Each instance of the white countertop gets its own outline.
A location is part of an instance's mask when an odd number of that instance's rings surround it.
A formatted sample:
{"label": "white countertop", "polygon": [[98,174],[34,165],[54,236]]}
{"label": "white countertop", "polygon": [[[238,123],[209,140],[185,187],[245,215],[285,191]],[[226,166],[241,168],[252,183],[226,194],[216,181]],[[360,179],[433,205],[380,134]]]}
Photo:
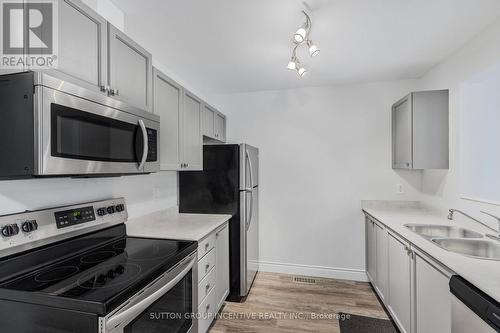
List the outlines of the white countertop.
{"label": "white countertop", "polygon": [[170,239],[199,241],[222,225],[232,217],[231,215],[219,214],[181,214],[171,210],[166,210],[130,219],[126,222],[127,228],[127,235],[135,237],[144,237]]}
{"label": "white countertop", "polygon": [[401,203],[363,202],[363,210],[393,231],[401,236],[439,262],[474,285],[493,298],[500,302],[500,261],[478,259],[469,257],[442,249],[428,240],[422,237],[403,226],[408,223],[423,224],[435,224],[460,226],[475,231],[492,234],[492,231],[468,219],[459,217],[459,213],[455,214],[456,218],[452,221],[447,219],[447,212],[435,210],[416,203],[405,204]]}

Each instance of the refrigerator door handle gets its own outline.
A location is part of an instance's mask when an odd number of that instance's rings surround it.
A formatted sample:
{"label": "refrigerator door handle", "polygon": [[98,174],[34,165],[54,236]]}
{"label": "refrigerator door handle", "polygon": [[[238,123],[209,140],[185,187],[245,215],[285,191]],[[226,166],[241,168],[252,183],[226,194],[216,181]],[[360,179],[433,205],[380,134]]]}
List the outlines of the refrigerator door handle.
{"label": "refrigerator door handle", "polygon": [[250,206],[249,210],[250,212],[248,220],[246,224],[246,230],[248,231],[249,228],[252,220],[253,214],[253,207],[254,203],[253,202],[254,200],[253,191],[251,191],[249,192],[251,197]]}
{"label": "refrigerator door handle", "polygon": [[254,186],[253,181],[253,169],[251,160],[247,149],[245,152],[247,161],[248,161],[249,170],[250,182],[250,187],[252,190]]}
{"label": "refrigerator door handle", "polygon": [[250,180],[250,189],[246,188],[245,191],[250,194],[251,198],[250,205],[249,211],[250,210],[248,219],[246,222],[246,228],[247,232],[250,226],[253,215],[253,199],[254,201],[253,192],[253,180],[252,163],[249,155],[248,150],[245,150],[246,159],[248,163]]}

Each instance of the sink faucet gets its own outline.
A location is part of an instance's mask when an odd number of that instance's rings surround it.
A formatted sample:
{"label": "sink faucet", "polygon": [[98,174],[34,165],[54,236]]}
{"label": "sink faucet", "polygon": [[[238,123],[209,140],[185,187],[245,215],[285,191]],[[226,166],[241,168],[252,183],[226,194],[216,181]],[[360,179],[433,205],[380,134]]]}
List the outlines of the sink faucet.
{"label": "sink faucet", "polygon": [[500,218],[496,216],[486,212],[482,211],[480,212],[491,217],[495,218],[499,224],[499,229],[497,230],[496,230],[488,225],[464,212],[460,210],[456,209],[449,209],[448,219],[453,221],[454,213],[456,212],[461,214],[477,223],[478,223],[484,226],[498,234],[500,238]]}

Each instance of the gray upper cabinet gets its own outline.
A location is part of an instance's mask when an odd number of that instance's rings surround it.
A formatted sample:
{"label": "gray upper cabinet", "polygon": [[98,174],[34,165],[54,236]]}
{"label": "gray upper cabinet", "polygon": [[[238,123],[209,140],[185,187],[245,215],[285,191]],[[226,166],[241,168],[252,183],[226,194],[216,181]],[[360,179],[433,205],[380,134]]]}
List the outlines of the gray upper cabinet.
{"label": "gray upper cabinet", "polygon": [[203,135],[207,137],[214,138],[215,136],[215,118],[217,111],[205,103],[203,106]]}
{"label": "gray upper cabinet", "polygon": [[215,135],[216,139],[222,142],[226,142],[226,116],[219,112],[217,112],[215,116]]}
{"label": "gray upper cabinet", "polygon": [[107,38],[106,34],[107,30],[107,22],[100,16],[82,2],[78,0],[63,0],[59,2],[58,11],[58,64],[57,71],[60,77],[92,90],[100,91],[102,87],[106,85],[107,65]]}
{"label": "gray upper cabinet", "polygon": [[437,90],[433,91],[412,92],[394,104],[392,108],[392,165],[394,169],[449,169],[449,90]]}
{"label": "gray upper cabinet", "polygon": [[110,95],[117,99],[147,111],[152,111],[152,55],[115,27],[108,23],[108,39],[109,43],[108,58],[109,74],[108,81]]}
{"label": "gray upper cabinet", "polygon": [[153,112],[160,116],[161,121],[160,128],[160,170],[177,170],[181,169],[181,131],[183,92],[183,88],[178,84],[156,69],[153,69],[153,89],[154,93]]}
{"label": "gray upper cabinet", "polygon": [[202,130],[202,101],[194,95],[184,89],[182,127],[181,129],[182,133],[182,157],[181,170],[203,170],[203,152],[202,145],[203,147]]}
{"label": "gray upper cabinet", "polygon": [[203,136],[206,138],[222,142],[226,142],[226,117],[221,113],[214,108],[210,106],[205,103],[203,106]]}

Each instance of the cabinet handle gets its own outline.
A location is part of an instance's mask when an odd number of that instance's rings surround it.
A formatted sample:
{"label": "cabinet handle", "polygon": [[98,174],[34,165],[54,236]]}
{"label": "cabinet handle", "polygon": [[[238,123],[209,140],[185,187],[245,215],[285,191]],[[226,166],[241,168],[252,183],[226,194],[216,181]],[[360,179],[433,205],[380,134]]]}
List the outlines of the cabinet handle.
{"label": "cabinet handle", "polygon": [[207,304],[206,309],[207,312],[210,308],[210,304]]}
{"label": "cabinet handle", "polygon": [[207,292],[210,288],[210,284],[207,284],[206,286],[206,290]]}
{"label": "cabinet handle", "polygon": [[207,273],[209,268],[210,268],[210,264],[206,264],[205,269]]}
{"label": "cabinet handle", "polygon": [[208,243],[206,243],[205,246],[205,250],[207,250],[209,248],[210,244]]}

